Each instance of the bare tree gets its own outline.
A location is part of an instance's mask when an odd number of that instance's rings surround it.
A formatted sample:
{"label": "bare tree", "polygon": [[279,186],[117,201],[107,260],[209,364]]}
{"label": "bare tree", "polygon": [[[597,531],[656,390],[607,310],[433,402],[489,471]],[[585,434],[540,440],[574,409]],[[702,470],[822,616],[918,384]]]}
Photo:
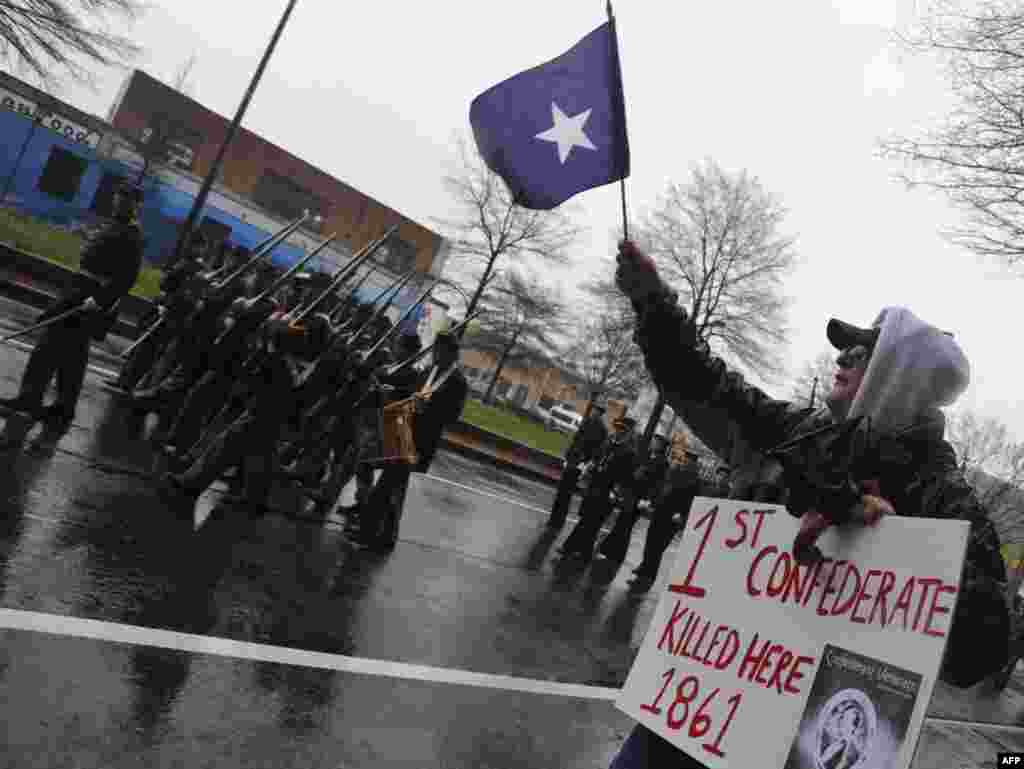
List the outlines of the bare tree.
{"label": "bare tree", "polygon": [[680,298],[697,328],[699,336],[739,365],[766,380],[778,380],[784,372],[777,349],[786,343],[785,313],[788,304],[782,293],[782,281],[794,265],[793,239],[780,233],[786,210],[746,172],[731,175],[709,160],[693,168],[691,181],[685,185],[670,183],[660,203],[642,219],[633,238],[654,258],[667,282],[680,290]]}
{"label": "bare tree", "polygon": [[829,348],[820,353],[814,360],[806,363],[801,372],[794,381],[791,395],[793,402],[807,407],[820,405],[831,390],[832,381],[836,370],[835,358],[837,354]]}
{"label": "bare tree", "polygon": [[969,13],[950,0],[943,0],[918,28],[900,39],[911,51],[938,56],[944,61],[949,81],[959,103],[938,126],[917,138],[892,137],[881,142],[883,155],[904,159],[905,165],[899,177],[909,185],[918,184],[942,191],[967,214],[966,226],[947,230],[944,235],[979,255],[997,258],[1012,267],[1024,263],[1024,122],[1024,7],[1019,0],[988,0]]}
{"label": "bare tree", "polygon": [[629,302],[611,281],[593,281],[579,286],[590,300],[576,326],[574,338],[566,350],[565,359],[586,384],[591,403],[603,394],[613,393],[628,400],[636,399],[643,385],[649,381],[642,352],[633,339],[635,327],[634,312]]}
{"label": "bare tree", "polygon": [[125,62],[138,54],[140,48],[126,37],[108,32],[105,24],[111,16],[134,21],[145,6],[137,0],[0,0],[0,55],[20,69],[32,74],[45,84],[53,84],[58,70],[80,82],[91,82],[93,78],[81,61],[105,67]]}
{"label": "bare tree", "polygon": [[947,421],[947,438],[956,451],[960,467],[995,521],[1014,525],[1018,529],[1015,541],[1024,542],[1024,512],[1021,508],[1024,479],[1024,444],[1013,440],[1005,424],[995,418],[981,418],[966,409],[951,415]]}
{"label": "bare tree", "polygon": [[197,60],[197,56],[194,52],[183,63],[176,72],[172,80],[171,84],[174,89],[190,97],[194,97],[194,82],[192,79],[192,74]]}
{"label": "bare tree", "polygon": [[544,286],[536,276],[513,271],[505,275],[481,303],[483,312],[480,318],[481,331],[475,346],[493,353],[497,359],[495,370],[483,400],[486,404],[492,401],[495,387],[505,366],[520,361],[546,356],[554,347],[551,332],[556,322],[564,312],[564,306],[560,297]]}
{"label": "bare tree", "polygon": [[516,205],[504,182],[486,166],[478,154],[461,141],[459,145],[460,168],[457,173],[447,176],[444,180],[453,197],[458,212],[454,219],[438,219],[437,223],[447,232],[452,246],[451,257],[454,281],[476,283],[466,314],[472,313],[478,306],[500,259],[513,259],[521,263],[536,260],[552,264],[567,265],[570,261],[567,251],[582,231],[564,208],[551,211],[532,211]]}

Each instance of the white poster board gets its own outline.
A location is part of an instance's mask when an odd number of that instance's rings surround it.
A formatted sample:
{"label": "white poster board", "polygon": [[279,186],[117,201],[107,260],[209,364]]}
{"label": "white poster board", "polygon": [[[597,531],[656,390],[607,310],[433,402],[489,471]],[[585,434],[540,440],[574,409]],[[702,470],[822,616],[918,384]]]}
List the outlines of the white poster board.
{"label": "white poster board", "polygon": [[828,757],[842,750],[846,757],[836,765],[877,769],[904,769],[909,766],[942,659],[962,571],[969,524],[963,521],[890,517],[873,527],[830,528],[818,542],[827,559],[816,566],[797,566],[790,553],[800,522],[781,506],[699,497],[694,501],[672,576],[616,706],[709,768],[820,769]]}

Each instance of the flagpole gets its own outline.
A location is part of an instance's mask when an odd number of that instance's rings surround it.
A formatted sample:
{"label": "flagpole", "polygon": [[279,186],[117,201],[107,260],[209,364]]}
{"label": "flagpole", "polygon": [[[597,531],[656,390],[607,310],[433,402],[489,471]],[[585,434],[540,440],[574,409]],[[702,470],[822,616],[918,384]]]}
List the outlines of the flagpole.
{"label": "flagpole", "polygon": [[[628,168],[628,142],[625,129],[625,109],[622,83],[621,68],[618,49],[617,28],[613,11],[611,0],[606,0],[606,9],[611,31],[611,53],[618,91],[617,96],[623,112],[618,116],[620,124],[621,138],[626,149],[626,164]],[[620,179],[620,188],[624,239],[629,240],[628,217],[628,210],[627,206],[625,176]]]}

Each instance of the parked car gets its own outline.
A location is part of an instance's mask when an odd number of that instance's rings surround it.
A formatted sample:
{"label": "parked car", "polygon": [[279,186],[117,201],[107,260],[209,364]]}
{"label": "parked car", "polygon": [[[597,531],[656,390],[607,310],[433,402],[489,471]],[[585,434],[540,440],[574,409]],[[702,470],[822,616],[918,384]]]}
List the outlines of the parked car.
{"label": "parked car", "polygon": [[553,429],[568,434],[572,434],[576,432],[582,423],[583,417],[573,410],[559,405],[553,407],[549,413],[546,422],[548,429]]}

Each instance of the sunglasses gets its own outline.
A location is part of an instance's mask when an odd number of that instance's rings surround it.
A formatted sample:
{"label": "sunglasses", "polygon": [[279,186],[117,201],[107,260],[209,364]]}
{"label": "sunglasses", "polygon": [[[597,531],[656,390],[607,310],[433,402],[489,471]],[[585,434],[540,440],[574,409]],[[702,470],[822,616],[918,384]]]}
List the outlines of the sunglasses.
{"label": "sunglasses", "polygon": [[842,351],[836,360],[836,365],[841,368],[847,369],[858,368],[865,366],[870,358],[872,350],[862,345],[858,345]]}

